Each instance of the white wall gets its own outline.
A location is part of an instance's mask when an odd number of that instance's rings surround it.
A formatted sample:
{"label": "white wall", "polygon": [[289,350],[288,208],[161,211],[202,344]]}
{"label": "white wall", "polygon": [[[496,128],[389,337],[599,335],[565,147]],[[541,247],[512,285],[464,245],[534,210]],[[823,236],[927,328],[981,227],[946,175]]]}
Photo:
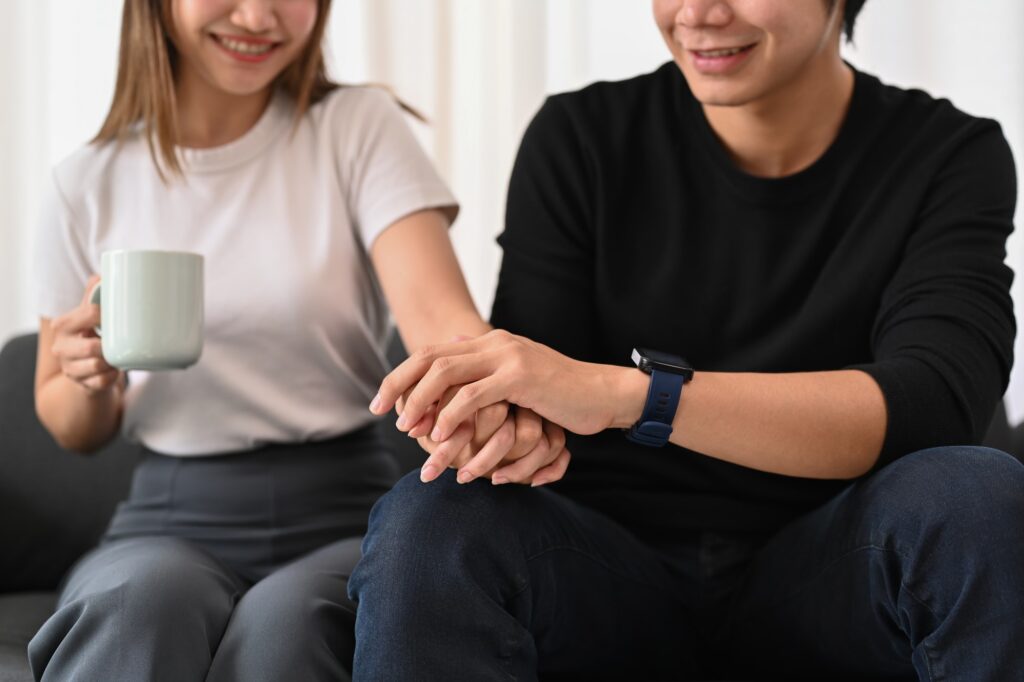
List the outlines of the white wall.
{"label": "white wall", "polygon": [[[639,0],[336,0],[329,32],[334,75],[346,82],[385,81],[432,121],[416,130],[464,205],[452,237],[477,305],[485,313],[490,307],[500,255],[494,241],[502,222],[505,186],[521,133],[546,93],[572,89],[594,80],[621,78],[652,70],[668,56],[650,17],[650,3]],[[114,0],[12,0],[0,28],[0,92],[6,93],[0,112],[0,339],[35,326],[28,258],[31,232],[48,168],[96,132],[110,101],[114,79],[121,3]],[[856,46],[845,51],[851,62],[896,84],[919,87],[950,98],[965,111],[1000,119],[1024,173],[1024,45],[1017,36],[1024,27],[1024,1],[1004,0],[967,3],[954,0],[869,0],[858,25]],[[1008,404],[1015,420],[1024,420],[1024,338],[1021,334]],[[1024,235],[1016,234],[1011,243],[1010,265],[1024,273]],[[1024,320],[1024,274],[1014,287],[1019,319]]]}

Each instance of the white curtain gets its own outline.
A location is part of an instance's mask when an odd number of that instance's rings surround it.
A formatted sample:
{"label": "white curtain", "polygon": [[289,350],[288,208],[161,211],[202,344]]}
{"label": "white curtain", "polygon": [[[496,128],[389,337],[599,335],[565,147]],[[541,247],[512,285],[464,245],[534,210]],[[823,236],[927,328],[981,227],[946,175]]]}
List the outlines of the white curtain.
{"label": "white curtain", "polygon": [[[451,234],[478,307],[486,314],[490,307],[500,254],[493,240],[501,228],[507,180],[522,131],[546,93],[574,89],[594,80],[622,78],[651,70],[668,58],[650,15],[650,3],[639,0],[335,0],[329,34],[332,70],[341,81],[386,83],[431,121],[416,130],[463,204],[462,214]],[[28,258],[31,230],[49,168],[96,132],[113,89],[121,3],[116,0],[11,0],[6,22],[0,23],[0,91],[4,92],[0,125],[0,339],[35,326]],[[850,62],[897,85],[918,87],[950,99],[964,111],[999,119],[1017,157],[1024,180],[1024,45],[1017,36],[1024,27],[1024,1],[1002,0],[968,3],[951,0],[868,0],[857,26],[855,46],[845,48]],[[1024,333],[1017,340],[1017,361],[1007,401],[1012,420],[1024,421]],[[1017,233],[1010,243],[1009,263],[1019,275],[1014,289],[1018,318],[1024,321],[1024,234]]]}

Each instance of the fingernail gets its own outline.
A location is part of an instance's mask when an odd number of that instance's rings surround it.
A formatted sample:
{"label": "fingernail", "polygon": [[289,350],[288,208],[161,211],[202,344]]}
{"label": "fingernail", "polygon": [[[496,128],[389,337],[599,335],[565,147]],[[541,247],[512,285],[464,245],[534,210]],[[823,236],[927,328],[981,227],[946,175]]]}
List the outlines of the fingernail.
{"label": "fingernail", "polygon": [[430,436],[432,441],[437,442],[441,440],[442,433],[439,427],[435,427]]}
{"label": "fingernail", "polygon": [[493,485],[500,485],[505,484],[509,482],[508,478],[504,476],[494,476],[491,480]]}
{"label": "fingernail", "polygon": [[369,406],[370,411],[375,414],[379,411],[381,403],[381,398],[378,392],[371,402]]}
{"label": "fingernail", "polygon": [[549,481],[551,480],[542,478],[531,482],[531,487],[539,487],[551,482]]}
{"label": "fingernail", "polygon": [[435,479],[438,475],[439,471],[437,467],[432,465],[424,465],[421,470],[421,474],[420,476],[421,482],[427,483]]}
{"label": "fingernail", "polygon": [[396,427],[400,430],[404,431],[407,427],[407,419],[405,413],[397,419],[396,423]]}
{"label": "fingernail", "polygon": [[461,470],[457,476],[457,480],[460,484],[464,484],[468,483],[474,479],[475,477],[473,473],[467,470]]}

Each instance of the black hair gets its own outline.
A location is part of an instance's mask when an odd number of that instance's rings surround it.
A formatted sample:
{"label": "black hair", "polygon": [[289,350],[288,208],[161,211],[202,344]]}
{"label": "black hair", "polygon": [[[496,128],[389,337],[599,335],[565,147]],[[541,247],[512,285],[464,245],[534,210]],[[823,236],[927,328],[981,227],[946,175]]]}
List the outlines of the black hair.
{"label": "black hair", "polygon": [[[852,42],[853,37],[854,25],[857,17],[867,0],[846,0],[843,13],[843,30],[846,36],[848,42]],[[828,0],[829,6],[831,12],[841,0]]]}

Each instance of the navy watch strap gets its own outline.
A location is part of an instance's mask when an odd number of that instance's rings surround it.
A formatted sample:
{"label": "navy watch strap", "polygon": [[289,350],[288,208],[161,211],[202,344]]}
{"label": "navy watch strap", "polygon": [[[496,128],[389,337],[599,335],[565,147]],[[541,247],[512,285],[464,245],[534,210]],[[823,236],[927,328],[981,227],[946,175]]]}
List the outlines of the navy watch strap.
{"label": "navy watch strap", "polygon": [[626,433],[627,438],[636,443],[653,447],[661,447],[667,443],[672,432],[672,423],[676,413],[685,379],[683,375],[654,370],[650,374],[651,379],[647,399],[641,417]]}

